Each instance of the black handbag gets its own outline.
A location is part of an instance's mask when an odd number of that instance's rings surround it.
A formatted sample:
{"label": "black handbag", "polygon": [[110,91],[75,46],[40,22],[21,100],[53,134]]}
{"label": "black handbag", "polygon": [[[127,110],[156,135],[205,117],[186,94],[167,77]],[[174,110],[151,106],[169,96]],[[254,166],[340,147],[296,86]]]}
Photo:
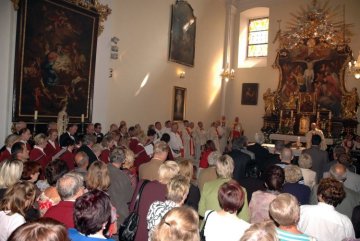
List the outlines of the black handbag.
{"label": "black handbag", "polygon": [[143,190],[145,186],[149,181],[150,180],[144,180],[140,188],[135,201],[134,209],[119,227],[119,241],[132,241],[136,238],[135,237],[137,231],[139,219],[138,211],[139,207],[139,201]]}
{"label": "black handbag", "polygon": [[202,241],[206,241],[206,240],[205,236],[204,231],[206,224],[208,218],[213,211],[214,213],[214,210],[210,211],[209,213],[206,217],[202,228],[200,232],[200,240]]}

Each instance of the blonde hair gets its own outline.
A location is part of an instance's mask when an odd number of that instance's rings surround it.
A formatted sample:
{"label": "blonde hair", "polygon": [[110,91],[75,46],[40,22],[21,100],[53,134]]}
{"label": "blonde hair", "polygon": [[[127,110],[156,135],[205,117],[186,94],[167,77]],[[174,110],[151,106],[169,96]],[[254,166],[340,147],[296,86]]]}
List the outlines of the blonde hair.
{"label": "blonde hair", "polygon": [[99,190],[105,191],[109,188],[110,184],[110,179],[108,171],[106,164],[101,161],[96,161],[91,164],[89,168],[85,179],[87,188],[90,190],[98,189]]}
{"label": "blonde hair", "polygon": [[36,145],[41,145],[45,143],[46,141],[47,143],[47,136],[45,134],[41,133],[39,134],[38,134],[34,137],[34,141]]}
{"label": "blonde hair", "polygon": [[218,177],[223,178],[231,178],[233,174],[234,166],[234,162],[232,158],[228,155],[223,155],[217,160],[216,165],[216,172]]}
{"label": "blonde hair", "polygon": [[312,159],[310,155],[305,153],[300,155],[298,163],[300,168],[310,169],[312,166]]}
{"label": "blonde hair", "polygon": [[179,167],[179,174],[183,176],[189,180],[190,181],[192,179],[193,175],[193,164],[191,160],[183,160],[178,163]]}
{"label": "blonde hair", "polygon": [[11,134],[7,136],[5,140],[5,143],[6,147],[11,147],[19,138],[19,136],[15,134]]}
{"label": "blonde hair", "polygon": [[168,152],[168,145],[163,141],[159,141],[161,142],[157,142],[154,146],[154,152],[155,154],[164,152]]}
{"label": "blonde hair", "polygon": [[98,143],[94,144],[91,148],[92,149],[94,153],[101,153],[103,149],[104,149],[102,145]]}
{"label": "blonde hair", "polygon": [[25,217],[25,212],[33,203],[35,199],[36,190],[34,184],[30,182],[26,181],[21,181],[23,182],[18,182],[16,183],[12,186],[8,188],[3,198],[0,203],[0,210],[5,211],[5,210],[9,210],[10,211],[9,215],[11,215],[15,213],[18,213]]}
{"label": "blonde hair", "polygon": [[178,207],[174,208],[167,213],[161,220],[158,226],[154,230],[151,236],[152,241],[200,241],[199,230],[199,220],[198,215],[195,210],[191,208],[186,206],[181,206],[183,207]]}
{"label": "blonde hair", "polygon": [[166,194],[167,200],[175,201],[173,202],[178,203],[180,203],[185,200],[185,199],[188,194],[190,186],[190,182],[189,182],[188,178],[185,177],[181,175],[176,175],[178,176],[173,177],[167,185],[167,196]]}
{"label": "blonde hair", "polygon": [[20,180],[23,170],[23,162],[19,160],[6,160],[1,164],[0,169],[0,188],[7,188],[13,186],[14,184]]}
{"label": "blonde hair", "polygon": [[169,183],[170,180],[179,173],[179,168],[178,164],[174,161],[167,161],[160,165],[158,172],[159,180],[159,182],[165,184]]}
{"label": "blonde hair", "polygon": [[271,221],[263,221],[265,222],[261,222],[253,224],[244,232],[244,234],[240,240],[241,241],[279,241],[278,237],[276,232],[274,223]]}
{"label": "blonde hair", "polygon": [[302,174],[300,167],[299,167],[295,165],[288,165],[284,168],[285,176],[285,181],[288,183],[297,183],[303,177]]}
{"label": "blonde hair", "polygon": [[287,193],[282,193],[284,194],[280,194],[270,203],[269,208],[269,213],[270,215],[276,223],[283,226],[287,226],[296,225],[299,220],[300,216],[300,208],[298,202],[298,201],[295,196],[292,195]]}
{"label": "blonde hair", "polygon": [[135,158],[134,152],[128,149],[124,149],[125,159],[123,164],[125,163],[129,164],[127,163],[132,163],[131,167],[133,165]]}
{"label": "blonde hair", "polygon": [[109,145],[113,140],[114,142],[114,137],[110,134],[106,135],[105,135],[101,142],[101,146],[104,148],[110,147],[109,146]]}

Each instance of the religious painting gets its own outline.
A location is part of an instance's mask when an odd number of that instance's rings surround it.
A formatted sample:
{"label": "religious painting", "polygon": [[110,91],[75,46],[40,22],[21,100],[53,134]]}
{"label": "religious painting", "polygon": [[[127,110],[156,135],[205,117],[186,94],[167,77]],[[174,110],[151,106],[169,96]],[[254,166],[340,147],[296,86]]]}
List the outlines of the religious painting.
{"label": "religious painting", "polygon": [[299,94],[299,99],[298,112],[301,113],[307,113],[311,114],[315,113],[316,109],[316,95],[313,93],[308,93],[304,92]]}
{"label": "religious painting", "polygon": [[175,86],[174,88],[173,101],[173,108],[172,119],[175,121],[183,121],[185,118],[186,99],[186,88],[178,87]]}
{"label": "religious painting", "polygon": [[196,18],[193,13],[193,10],[190,4],[185,1],[176,1],[176,3],[172,5],[172,14],[170,35],[169,60],[170,61],[189,66],[194,67],[195,47],[196,20]]}
{"label": "religious painting", "polygon": [[258,83],[243,83],[242,88],[242,93],[241,104],[244,105],[257,105],[258,97],[258,90],[259,86]]}
{"label": "religious painting", "polygon": [[55,121],[60,111],[67,112],[71,122],[79,122],[83,113],[85,122],[90,122],[92,117],[92,105],[95,67],[95,61],[99,15],[95,10],[86,9],[62,0],[39,0],[35,1],[23,0],[18,11],[16,53],[14,77],[13,121],[32,121],[34,110],[38,111],[38,122]]}

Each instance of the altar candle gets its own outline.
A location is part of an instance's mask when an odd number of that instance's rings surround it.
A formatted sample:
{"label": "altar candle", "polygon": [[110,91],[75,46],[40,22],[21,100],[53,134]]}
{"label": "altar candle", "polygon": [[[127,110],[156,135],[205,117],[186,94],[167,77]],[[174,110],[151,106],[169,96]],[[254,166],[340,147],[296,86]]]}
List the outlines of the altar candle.
{"label": "altar candle", "polygon": [[84,114],[81,114],[81,123],[84,123]]}
{"label": "altar candle", "polygon": [[37,120],[38,118],[38,111],[36,109],[34,112],[34,120]]}
{"label": "altar candle", "polygon": [[283,112],[284,111],[280,110],[280,119],[282,119]]}
{"label": "altar candle", "polygon": [[319,119],[319,112],[317,112],[317,119]]}
{"label": "altar candle", "polygon": [[332,118],[332,112],[330,110],[329,115],[329,120],[333,119]]}
{"label": "altar candle", "polygon": [[293,110],[291,110],[291,118],[293,118]]}

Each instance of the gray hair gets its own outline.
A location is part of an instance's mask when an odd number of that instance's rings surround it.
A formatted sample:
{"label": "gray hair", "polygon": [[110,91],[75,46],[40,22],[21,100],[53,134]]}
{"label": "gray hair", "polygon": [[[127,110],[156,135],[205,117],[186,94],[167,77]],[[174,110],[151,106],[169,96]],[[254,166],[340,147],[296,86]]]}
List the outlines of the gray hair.
{"label": "gray hair", "polygon": [[126,157],[125,153],[124,152],[121,148],[116,148],[111,152],[110,157],[110,162],[113,163],[123,163],[125,161]]}
{"label": "gray hair", "polygon": [[57,181],[56,188],[62,200],[65,200],[70,199],[75,196],[83,185],[84,181],[83,177],[80,174],[73,172],[66,174]]}
{"label": "gray hair", "polygon": [[347,176],[346,169],[346,167],[342,164],[337,163],[333,165],[332,165],[329,171],[331,176],[337,180],[341,182],[345,181]]}
{"label": "gray hair", "polygon": [[239,137],[235,139],[234,138],[232,149],[237,150],[241,149],[246,146],[246,144],[248,140],[246,136],[241,136]]}
{"label": "gray hair", "polygon": [[262,144],[264,143],[264,138],[265,140],[263,133],[255,133],[255,142],[261,145]]}
{"label": "gray hair", "polygon": [[96,142],[96,136],[94,135],[85,135],[83,138],[83,143],[84,145],[95,144]]}
{"label": "gray hair", "polygon": [[209,166],[215,166],[215,165],[217,161],[222,155],[219,151],[214,151],[210,153],[208,157],[208,162]]}

